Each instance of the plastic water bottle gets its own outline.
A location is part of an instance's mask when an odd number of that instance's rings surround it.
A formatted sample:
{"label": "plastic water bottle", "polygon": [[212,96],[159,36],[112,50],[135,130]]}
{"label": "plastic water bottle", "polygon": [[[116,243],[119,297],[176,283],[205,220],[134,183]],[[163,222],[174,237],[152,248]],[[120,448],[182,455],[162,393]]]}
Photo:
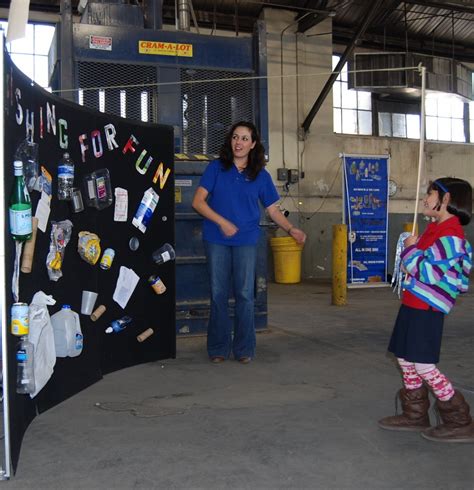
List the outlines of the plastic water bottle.
{"label": "plastic water bottle", "polygon": [[16,350],[17,372],[17,386],[16,391],[20,394],[29,394],[35,392],[34,365],[34,347],[32,343],[28,341],[27,336],[23,336],[18,343]]}
{"label": "plastic water bottle", "polygon": [[75,337],[75,341],[74,348],[75,352],[82,352],[83,346],[83,337],[82,333],[77,333],[76,331]]}
{"label": "plastic water bottle", "polygon": [[70,157],[69,153],[65,152],[63,157],[59,163],[58,168],[58,200],[72,200],[72,192],[74,180],[74,163]]}
{"label": "plastic water bottle", "polygon": [[113,332],[117,333],[123,330],[133,321],[131,317],[127,316],[125,316],[117,320],[112,321],[110,325],[105,331],[105,333],[111,333]]}
{"label": "plastic water bottle", "polygon": [[70,305],[65,304],[60,311],[51,316],[51,321],[53,329],[56,354],[57,357],[75,357],[81,354],[83,347],[83,335],[81,329],[79,315],[71,309]]}

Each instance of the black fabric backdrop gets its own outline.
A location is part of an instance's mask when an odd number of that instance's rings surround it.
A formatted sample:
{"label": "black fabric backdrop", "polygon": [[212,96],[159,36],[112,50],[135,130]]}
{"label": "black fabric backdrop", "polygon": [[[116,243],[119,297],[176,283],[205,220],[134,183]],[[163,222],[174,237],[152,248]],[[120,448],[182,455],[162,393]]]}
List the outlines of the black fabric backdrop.
{"label": "black fabric backdrop", "polygon": [[[153,264],[151,253],[167,241],[174,246],[174,204],[173,127],[140,123],[89,110],[53,96],[30,82],[11,62],[5,53],[5,149],[5,166],[4,185],[6,210],[13,179],[13,159],[15,150],[29,133],[39,145],[39,163],[48,169],[53,178],[53,196],[46,234],[38,230],[33,269],[31,274],[20,273],[20,301],[30,303],[34,293],[40,290],[52,295],[58,303],[49,308],[50,316],[60,309],[62,304],[69,304],[80,316],[84,345],[81,355],[75,358],[58,358],[52,378],[32,401],[28,395],[16,395],[16,368],[15,351],[18,338],[7,334],[12,466],[16,472],[24,432],[37,413],[41,413],[101,379],[103,374],[136,364],[175,356],[175,280],[174,261],[158,266]],[[110,171],[112,188],[121,187],[128,190],[128,222],[113,222],[114,204],[103,210],[87,207],[80,213],[72,213],[69,203],[57,199],[57,163],[66,150],[75,162],[75,186],[82,188],[83,175],[105,167]],[[56,282],[49,280],[46,267],[46,257],[49,249],[51,221],[72,220],[73,234],[65,252],[62,277]],[[90,231],[100,236],[102,252],[110,246],[116,253],[111,269],[105,271],[82,260],[77,251],[79,231]],[[141,279],[124,311],[112,298],[121,265],[131,268]],[[130,223],[146,189],[151,187],[159,194],[159,201],[145,235]],[[96,305],[104,304],[108,309],[96,323],[80,313],[82,289],[99,293]],[[12,301],[10,282],[13,272],[15,246],[7,228],[5,242],[8,312]],[[105,330],[111,321],[126,315],[133,317],[133,325],[119,333],[105,334]],[[146,280],[153,273],[159,274],[168,289],[164,295],[156,295]],[[100,132],[104,155],[95,158],[91,133],[94,129]],[[168,168],[172,172],[161,190],[160,179],[152,183],[159,162],[163,162],[163,176]],[[109,149],[104,130],[109,123],[115,128],[117,148]],[[141,166],[152,156],[153,160],[144,176],[136,170],[136,160],[146,150]],[[55,113],[56,135],[47,123],[47,103]],[[155,333],[141,344],[135,337],[147,328],[153,328]],[[83,134],[88,135],[85,144],[89,146],[83,163],[79,138]],[[135,236],[141,242],[135,253],[128,248],[129,239]],[[123,150],[132,134],[136,138],[135,152]],[[31,194],[34,214],[40,194],[34,190]],[[59,145],[66,140],[67,136],[67,150]],[[59,119],[65,121],[61,132]]]}

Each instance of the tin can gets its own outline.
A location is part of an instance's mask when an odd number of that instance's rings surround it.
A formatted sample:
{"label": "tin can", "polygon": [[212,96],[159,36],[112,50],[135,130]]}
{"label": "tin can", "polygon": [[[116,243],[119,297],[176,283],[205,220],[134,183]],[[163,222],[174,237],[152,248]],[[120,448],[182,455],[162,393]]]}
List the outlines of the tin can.
{"label": "tin can", "polygon": [[148,281],[150,285],[156,294],[162,294],[166,291],[166,287],[161,279],[156,275],[153,275],[149,277]]}
{"label": "tin can", "polygon": [[100,268],[106,270],[110,269],[111,266],[115,255],[115,251],[111,248],[107,248],[104,252],[101,259],[100,264]]}
{"label": "tin can", "polygon": [[13,303],[11,310],[11,334],[18,336],[23,336],[28,335],[29,331],[29,308],[27,303]]}

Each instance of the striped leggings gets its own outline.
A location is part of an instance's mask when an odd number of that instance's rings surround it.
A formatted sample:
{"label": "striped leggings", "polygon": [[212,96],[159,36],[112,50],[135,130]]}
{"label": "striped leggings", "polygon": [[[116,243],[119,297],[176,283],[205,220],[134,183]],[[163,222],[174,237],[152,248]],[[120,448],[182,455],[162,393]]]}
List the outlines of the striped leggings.
{"label": "striped leggings", "polygon": [[435,364],[413,363],[401,358],[396,358],[402,371],[403,381],[404,385],[407,390],[412,390],[420,388],[424,381],[431,389],[436,398],[442,401],[448,401],[454,394],[454,389],[450,381],[438,369]]}

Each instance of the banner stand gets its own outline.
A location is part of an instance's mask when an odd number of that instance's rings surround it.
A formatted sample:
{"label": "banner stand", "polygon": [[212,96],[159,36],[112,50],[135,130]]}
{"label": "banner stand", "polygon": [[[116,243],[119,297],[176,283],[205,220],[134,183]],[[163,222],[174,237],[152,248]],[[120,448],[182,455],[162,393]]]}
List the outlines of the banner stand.
{"label": "banner stand", "polygon": [[388,188],[390,155],[370,155],[348,154],[340,153],[341,163],[343,167],[342,191],[343,201],[343,221],[348,227],[348,257],[347,264],[348,288],[369,287],[388,287]]}

